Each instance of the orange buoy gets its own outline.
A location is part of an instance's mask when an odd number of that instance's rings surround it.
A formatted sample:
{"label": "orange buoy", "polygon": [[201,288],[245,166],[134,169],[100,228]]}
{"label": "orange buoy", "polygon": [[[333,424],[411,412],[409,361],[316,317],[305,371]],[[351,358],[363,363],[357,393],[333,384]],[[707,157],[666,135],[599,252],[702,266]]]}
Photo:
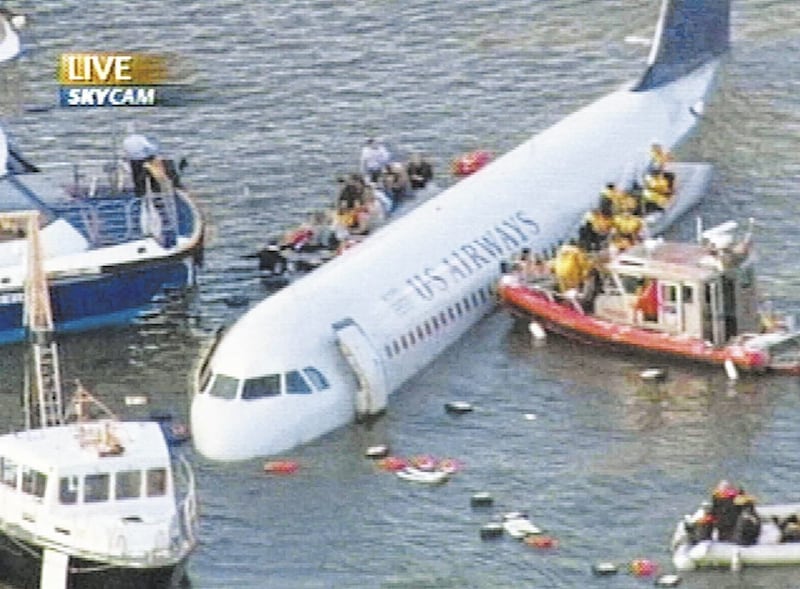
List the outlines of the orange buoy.
{"label": "orange buoy", "polygon": [[408,461],[404,458],[392,456],[388,456],[377,461],[376,462],[377,466],[382,470],[390,472],[396,472],[408,467]]}
{"label": "orange buoy", "polygon": [[548,549],[555,548],[559,545],[557,539],[546,535],[529,535],[524,538],[525,544],[538,549]]}
{"label": "orange buoy", "polygon": [[629,571],[633,576],[640,577],[652,576],[657,572],[658,566],[655,562],[649,559],[635,559],[629,563]]}
{"label": "orange buoy", "polygon": [[484,166],[491,160],[493,156],[491,152],[483,150],[476,150],[462,155],[454,159],[451,164],[451,173],[456,176],[467,176],[477,171]]}
{"label": "orange buoy", "polygon": [[264,472],[271,474],[294,474],[299,468],[299,462],[292,460],[274,460],[272,461],[268,461],[264,463]]}

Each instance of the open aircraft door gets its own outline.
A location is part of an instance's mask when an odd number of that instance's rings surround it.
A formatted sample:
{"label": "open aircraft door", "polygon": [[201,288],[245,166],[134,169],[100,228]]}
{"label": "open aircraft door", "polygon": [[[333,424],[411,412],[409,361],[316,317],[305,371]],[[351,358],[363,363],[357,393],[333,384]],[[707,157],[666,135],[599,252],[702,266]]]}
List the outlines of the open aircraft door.
{"label": "open aircraft door", "polygon": [[359,325],[352,318],[347,318],[333,324],[339,346],[357,376],[359,387],[355,395],[356,414],[360,418],[371,415],[375,415],[385,410],[387,404],[389,391],[384,367],[377,351]]}

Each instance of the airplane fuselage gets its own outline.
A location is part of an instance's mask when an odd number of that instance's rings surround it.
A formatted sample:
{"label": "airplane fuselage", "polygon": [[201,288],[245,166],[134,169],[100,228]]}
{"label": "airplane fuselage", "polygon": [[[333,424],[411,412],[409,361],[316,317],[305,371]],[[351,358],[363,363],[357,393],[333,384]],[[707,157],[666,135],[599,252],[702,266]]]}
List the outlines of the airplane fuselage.
{"label": "airplane fuselage", "polygon": [[[719,60],[713,60],[678,80],[648,91],[618,90],[571,115],[451,187],[344,254],[254,306],[223,335],[207,363],[190,411],[195,447],[208,458],[226,460],[280,453],[353,420],[356,413],[356,391],[364,388],[366,378],[374,389],[394,392],[494,307],[493,288],[500,274],[500,262],[526,247],[536,252],[548,249],[575,227],[583,213],[596,204],[600,189],[609,181],[625,181],[644,166],[650,145],[656,141],[669,148],[680,143],[696,124],[698,108],[711,88]],[[356,371],[346,348],[358,345],[362,370]],[[317,371],[327,386],[315,381]]]}

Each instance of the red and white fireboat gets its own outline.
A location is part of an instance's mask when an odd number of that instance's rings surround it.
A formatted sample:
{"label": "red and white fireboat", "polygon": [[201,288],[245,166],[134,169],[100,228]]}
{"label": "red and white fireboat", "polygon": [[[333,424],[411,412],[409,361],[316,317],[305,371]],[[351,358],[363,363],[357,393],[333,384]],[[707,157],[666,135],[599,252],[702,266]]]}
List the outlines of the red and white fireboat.
{"label": "red and white fireboat", "polygon": [[543,338],[545,329],[583,342],[598,343],[660,355],[725,366],[730,376],[736,377],[737,369],[758,372],[775,371],[800,374],[800,331],[794,329],[792,318],[778,318],[759,309],[752,242],[753,222],[751,218],[746,231],[741,231],[737,222],[730,221],[704,231],[699,225],[697,243],[670,242],[659,239],[646,240],[624,251],[616,252],[609,248],[589,255],[581,288],[558,289],[558,268],[531,272],[520,263],[502,276],[498,289],[499,298],[514,314],[531,320],[531,333]]}

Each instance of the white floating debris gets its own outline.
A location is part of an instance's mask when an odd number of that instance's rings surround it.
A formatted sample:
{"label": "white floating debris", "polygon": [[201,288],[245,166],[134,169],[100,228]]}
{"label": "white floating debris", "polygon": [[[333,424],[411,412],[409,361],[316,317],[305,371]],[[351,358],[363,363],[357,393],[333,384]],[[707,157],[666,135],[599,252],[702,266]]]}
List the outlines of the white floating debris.
{"label": "white floating debris", "polygon": [[528,327],[530,333],[534,339],[540,341],[546,339],[546,331],[538,322],[532,321]]}
{"label": "white floating debris", "polygon": [[449,413],[465,413],[473,411],[473,407],[470,403],[462,401],[452,401],[445,404],[445,410]]}
{"label": "white floating debris", "polygon": [[655,581],[655,585],[659,587],[675,587],[681,583],[681,577],[675,574],[665,574],[658,577]]}
{"label": "white floating debris", "polygon": [[387,456],[389,452],[389,449],[387,445],[375,445],[367,448],[365,452],[365,456],[369,458],[382,458]]}
{"label": "white floating debris", "polygon": [[541,529],[535,525],[523,514],[506,514],[504,517],[503,528],[511,537],[519,539],[530,535],[541,534]]}
{"label": "white floating debris", "polygon": [[400,478],[408,481],[427,484],[437,484],[446,482],[452,473],[445,470],[424,470],[416,468],[411,465],[396,472],[396,475]]}
{"label": "white floating debris", "polygon": [[524,418],[529,421],[532,421],[537,419],[537,418],[536,414],[532,413],[526,413],[525,415],[524,413]]}
{"label": "white floating debris", "polygon": [[609,575],[616,574],[619,570],[619,566],[611,562],[601,562],[592,566],[592,572],[597,575]]}
{"label": "white floating debris", "polygon": [[126,406],[139,406],[148,404],[149,400],[148,396],[144,394],[138,395],[129,395],[125,396],[124,401]]}
{"label": "white floating debris", "polygon": [[480,537],[483,539],[496,538],[501,536],[503,532],[503,525],[498,522],[490,522],[482,526],[480,530]]}
{"label": "white floating debris", "polygon": [[658,368],[650,368],[644,370],[639,373],[640,378],[644,380],[663,381],[666,377],[666,371],[662,369]]}
{"label": "white floating debris", "polygon": [[738,372],[736,367],[733,361],[729,358],[724,361],[724,366],[726,374],[730,380],[738,380]]}
{"label": "white floating debris", "polygon": [[480,492],[473,494],[470,501],[472,506],[478,507],[487,506],[491,506],[494,501],[493,497],[487,492]]}

